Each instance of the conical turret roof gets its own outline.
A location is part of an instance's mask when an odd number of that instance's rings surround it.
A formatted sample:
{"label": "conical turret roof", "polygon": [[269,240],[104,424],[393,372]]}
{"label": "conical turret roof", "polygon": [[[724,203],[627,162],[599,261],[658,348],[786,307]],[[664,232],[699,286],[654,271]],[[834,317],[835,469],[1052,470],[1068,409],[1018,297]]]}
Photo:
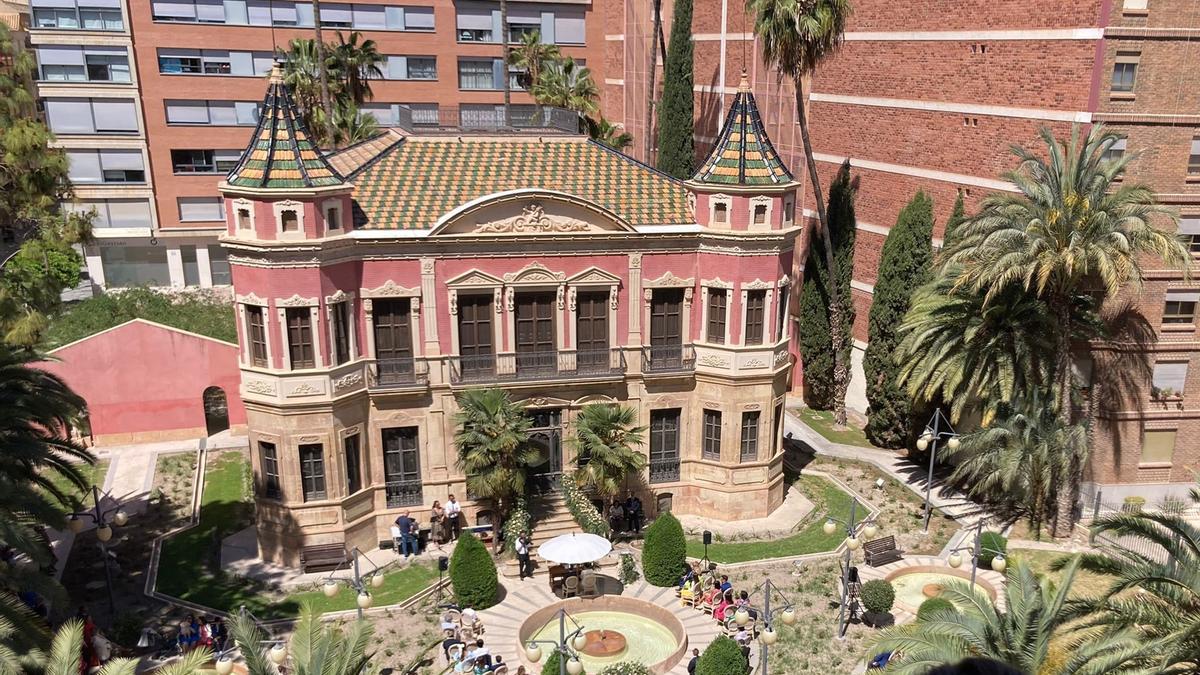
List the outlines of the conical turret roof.
{"label": "conical turret roof", "polygon": [[745,71],[743,71],[740,85],[725,120],[723,128],[711,153],[692,179],[695,183],[738,186],[778,186],[794,182],[794,178],[782,161],[766,133]]}
{"label": "conical turret roof", "polygon": [[229,186],[262,189],[301,189],[330,187],[343,184],[344,180],[332,167],[312,139],[306,128],[283,77],[279,64],[275,64],[270,73],[268,87],[257,126],[249,144],[237,164],[227,177]]}

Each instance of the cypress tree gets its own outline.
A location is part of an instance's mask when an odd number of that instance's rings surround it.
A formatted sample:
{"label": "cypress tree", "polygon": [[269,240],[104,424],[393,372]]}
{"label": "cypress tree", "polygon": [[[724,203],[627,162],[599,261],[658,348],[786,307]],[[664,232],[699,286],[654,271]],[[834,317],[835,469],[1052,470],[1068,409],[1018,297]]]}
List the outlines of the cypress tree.
{"label": "cypress tree", "polygon": [[[811,236],[804,271],[804,281],[799,302],[799,347],[803,364],[805,402],[808,407],[819,410],[830,410],[844,403],[845,391],[835,392],[833,372],[835,362],[830,330],[830,305],[829,280],[824,258],[823,240],[818,236]],[[845,162],[831,185],[827,210],[834,250],[834,261],[839,293],[843,307],[844,340],[841,347],[846,365],[850,363],[851,333],[855,315],[850,286],[853,270],[853,258],[856,235],[855,192],[850,176],[850,166]]]}
{"label": "cypress tree", "polygon": [[932,200],[922,192],[918,192],[899,214],[896,224],[889,233],[883,246],[869,319],[869,341],[864,360],[869,405],[866,435],[873,444],[888,448],[904,448],[909,437],[913,413],[909,394],[896,382],[899,369],[893,358],[898,342],[897,329],[909,309],[913,292],[931,279],[933,206]]}
{"label": "cypress tree", "polygon": [[692,35],[693,0],[676,0],[672,27],[664,69],[664,80],[663,93],[658,116],[658,145],[657,169],[679,179],[689,179],[694,173],[695,155],[693,133],[693,51]]}

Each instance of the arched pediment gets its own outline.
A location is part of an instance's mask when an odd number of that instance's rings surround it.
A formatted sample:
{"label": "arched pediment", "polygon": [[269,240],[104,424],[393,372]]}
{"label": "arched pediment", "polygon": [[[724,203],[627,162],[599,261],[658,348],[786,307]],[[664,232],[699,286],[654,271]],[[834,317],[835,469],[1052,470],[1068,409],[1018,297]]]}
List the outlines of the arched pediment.
{"label": "arched pediment", "polygon": [[567,235],[609,232],[635,232],[634,228],[614,213],[595,203],[567,193],[537,189],[522,189],[488,195],[467,203],[442,216],[435,225],[430,236],[464,235],[514,235],[563,234]]}

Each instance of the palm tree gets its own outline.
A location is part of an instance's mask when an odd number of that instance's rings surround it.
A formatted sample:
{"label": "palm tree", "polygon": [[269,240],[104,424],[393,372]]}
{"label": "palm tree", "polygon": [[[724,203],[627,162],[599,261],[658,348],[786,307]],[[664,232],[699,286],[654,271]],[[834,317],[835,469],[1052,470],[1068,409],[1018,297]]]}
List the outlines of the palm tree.
{"label": "palm tree", "polygon": [[453,440],[458,451],[457,468],[466,476],[468,492],[476,498],[491,500],[495,506],[493,543],[498,547],[498,529],[517,499],[525,493],[528,469],[540,460],[540,452],[528,443],[527,433],[532,422],[523,405],[513,402],[506,391],[495,388],[469,390],[458,396],[459,411],[453,417],[457,428]]}
{"label": "palm tree", "polygon": [[[507,61],[508,65],[519,70],[517,77],[519,86],[524,89],[531,92],[534,85],[540,81],[541,74],[547,63],[551,63],[560,58],[560,52],[556,45],[542,43],[539,31],[531,31],[522,34],[521,39],[517,46],[508,52]],[[541,105],[538,101],[535,118],[541,123]]]}
{"label": "palm tree", "polygon": [[350,145],[371,138],[379,133],[379,128],[376,118],[370,115],[362,113],[352,102],[346,101],[339,105],[335,114],[336,143],[340,145]]}
{"label": "palm tree", "polygon": [[888,665],[888,671],[906,675],[922,674],[937,666],[971,657],[983,657],[1004,663],[1027,675],[1097,675],[1116,672],[1140,672],[1139,666],[1147,662],[1153,654],[1152,644],[1140,644],[1136,636],[1126,633],[1099,636],[1075,631],[1067,624],[1075,617],[1069,609],[1067,596],[1076,573],[1079,560],[1072,560],[1064,569],[1061,583],[1056,585],[1040,580],[1026,563],[1019,561],[1009,569],[1004,590],[1008,610],[1002,613],[988,598],[972,590],[965,581],[949,583],[940,595],[958,609],[935,611],[929,618],[887,629],[874,644],[873,651],[890,651],[896,655]]}
{"label": "palm tree", "polygon": [[508,19],[508,5],[507,0],[500,0],[499,4],[500,16],[500,24],[501,62],[504,66],[502,87],[503,97],[503,126],[508,127],[512,126],[511,115],[511,84],[508,69],[510,61],[510,39]]}
{"label": "palm tree", "polygon": [[[289,42],[287,52],[277,56],[284,62],[284,82],[288,85],[293,99],[298,107],[309,131],[318,141],[324,135],[333,130],[326,125],[325,110],[323,105],[319,71],[322,57],[316,40],[296,38]],[[332,103],[328,109],[332,115]]]}
{"label": "palm tree", "polygon": [[[1121,630],[1136,628],[1148,637],[1161,643],[1163,663],[1183,668],[1185,672],[1196,672],[1200,667],[1200,528],[1177,515],[1159,512],[1145,512],[1137,514],[1118,514],[1098,519],[1093,526],[1093,533],[1110,535],[1102,553],[1082,554],[1081,568],[1110,576],[1113,580],[1101,598],[1086,608],[1089,623]],[[1200,488],[1192,492],[1192,499],[1200,504]]]}
{"label": "palm tree", "polygon": [[627,476],[640,474],[647,462],[646,456],[638,449],[644,442],[646,426],[636,426],[637,415],[633,408],[621,405],[597,403],[585,406],[580,412],[575,423],[575,434],[571,442],[576,446],[578,467],[575,477],[581,487],[593,489],[600,497],[611,497],[619,493]]}
{"label": "palm tree", "polygon": [[[994,193],[985,198],[980,212],[957,227],[957,240],[944,256],[947,263],[962,267],[956,286],[983,294],[987,304],[1014,286],[1044,302],[1054,321],[1054,377],[1057,412],[1067,426],[1073,422],[1071,348],[1079,327],[1073,309],[1084,290],[1098,286],[1110,298],[1124,286],[1141,282],[1143,255],[1181,269],[1190,262],[1190,254],[1171,229],[1154,226],[1175,223],[1178,217],[1155,203],[1152,190],[1144,185],[1118,183],[1135,153],[1111,161],[1104,155],[1121,137],[1096,124],[1082,140],[1077,125],[1066,142],[1058,141],[1047,127],[1039,131],[1046,148],[1046,158],[1018,146],[1012,149],[1020,161],[1017,169],[1004,175],[1017,188],[1017,193]],[[1068,489],[1061,490],[1056,535],[1063,536],[1074,523],[1083,458],[1079,458],[1062,478]]]}
{"label": "palm tree", "polygon": [[632,135],[602,117],[598,120],[589,116],[584,119],[587,126],[589,137],[598,142],[619,151],[623,151],[633,143]]}
{"label": "palm tree", "polygon": [[599,91],[587,67],[581,66],[570,56],[563,56],[547,63],[530,92],[539,104],[559,107],[585,115],[594,114],[598,109],[597,100]]}
{"label": "palm tree", "polygon": [[982,294],[954,288],[960,271],[950,267],[934,280],[917,290],[910,308],[899,329],[901,340],[895,353],[899,383],[917,403],[944,402],[949,404],[952,422],[958,422],[967,411],[981,411],[984,427],[989,424],[1001,406],[1028,392],[1044,391],[1051,374],[1053,320],[1043,306],[1018,290],[1006,292],[990,304],[984,302]]}
{"label": "palm tree", "polygon": [[[824,256],[829,278],[836,278],[834,252],[823,194],[813,152],[804,100],[803,83],[819,63],[835,51],[842,41],[846,23],[851,11],[849,0],[747,0],[747,10],[755,15],[755,32],[763,46],[763,56],[767,65],[776,67],[780,75],[792,78],[795,90],[795,102],[808,172],[824,245]],[[834,356],[834,422],[838,425],[846,425],[845,397],[849,382],[849,364],[840,347],[845,343],[840,293],[836,287],[830,287],[830,322],[831,346]]]}
{"label": "palm tree", "polygon": [[[325,624],[311,605],[304,604],[288,645],[288,651],[291,661],[289,671],[302,675],[358,675],[369,670],[374,653],[370,651],[374,632],[372,623],[361,619],[344,626],[340,624]],[[243,658],[249,675],[276,675],[278,671],[267,657],[262,645],[270,641],[268,636],[248,613],[239,613],[229,622],[230,634]]]}
{"label": "palm tree", "polygon": [[1086,429],[1081,425],[1063,426],[1052,407],[1035,398],[1027,400],[1019,399],[1006,406],[1010,411],[995,425],[964,436],[958,450],[948,450],[948,457],[959,459],[947,482],[979,502],[1004,505],[1008,517],[1028,519],[1032,530],[1040,537],[1041,527],[1048,515],[1054,512],[1055,496],[1059,488],[1055,479],[1063,474],[1073,455],[1085,452],[1087,440]]}
{"label": "palm tree", "polygon": [[[333,118],[334,114],[333,100],[330,91],[328,75],[329,60],[327,52],[327,47],[323,40],[320,0],[311,0],[314,24],[314,35],[316,58],[315,63],[318,76],[321,108],[323,115],[323,127],[330,143],[335,135]],[[310,132],[314,132],[314,127],[309,127]]]}
{"label": "palm tree", "polygon": [[370,79],[383,79],[384,75],[381,65],[385,64],[385,58],[378,50],[374,40],[367,39],[359,42],[362,35],[359,31],[352,32],[348,40],[339,30],[338,35],[339,44],[335,47],[332,60],[345,89],[338,98],[345,96],[357,106],[373,98]]}
{"label": "palm tree", "polygon": [[[6,655],[0,652],[0,673],[39,673],[43,675],[78,675],[81,671],[81,664],[84,639],[84,625],[78,620],[71,620],[60,627],[54,638],[48,655],[41,652],[33,652],[23,655],[24,670],[5,670]],[[192,675],[203,670],[204,665],[212,660],[212,654],[206,647],[187,652],[178,660],[155,669],[155,675]],[[114,658],[103,665],[96,675],[134,675],[138,672],[139,660],[132,658]]]}

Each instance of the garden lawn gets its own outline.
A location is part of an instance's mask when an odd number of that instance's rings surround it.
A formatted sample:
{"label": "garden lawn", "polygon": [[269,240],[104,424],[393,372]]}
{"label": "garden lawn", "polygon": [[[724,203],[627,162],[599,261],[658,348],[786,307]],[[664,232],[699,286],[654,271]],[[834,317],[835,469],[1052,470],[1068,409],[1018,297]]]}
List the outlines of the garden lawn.
{"label": "garden lawn", "polygon": [[[1024,560],[1034,571],[1057,584],[1062,578],[1061,572],[1051,570],[1051,564],[1061,558],[1069,557],[1069,554],[1055,551],[1013,548],[1009,552],[1011,566],[1017,559]],[[1113,578],[1086,571],[1078,570],[1069,596],[1074,597],[1093,597],[1101,595],[1112,584]]]}
{"label": "garden lawn", "polygon": [[64,505],[72,509],[80,508],[84,510],[94,508],[90,493],[92,486],[98,486],[102,488],[109,468],[109,460],[103,459],[92,465],[84,465],[79,468],[86,481],[87,487],[80,489],[59,473],[55,472],[49,474],[51,483],[64,493],[74,498],[77,502]]}
{"label": "garden lawn", "polygon": [[[818,476],[802,475],[792,484],[816,505],[814,509],[800,525],[797,533],[788,537],[778,539],[755,541],[715,542],[708,547],[709,560],[718,563],[738,563],[772,558],[789,557],[834,550],[845,537],[841,527],[832,535],[826,535],[822,529],[828,514],[845,521],[849,519],[851,496],[830,481]],[[692,538],[687,541],[687,556],[701,559],[705,555],[702,540]],[[868,513],[865,507],[860,507],[858,514],[861,518]]]}
{"label": "garden lawn", "polygon": [[844,429],[835,429],[832,412],[815,410],[808,408],[799,408],[792,411],[808,426],[831,442],[848,445],[864,447],[875,447],[867,439],[863,430],[851,424]]}
{"label": "garden lawn", "polygon": [[[369,588],[374,600],[373,606],[381,606],[397,604],[406,600],[435,582],[438,576],[436,570],[428,565],[415,564],[399,569],[385,569],[383,586],[379,588]],[[315,610],[322,613],[326,612],[347,610],[356,608],[356,593],[346,585],[332,598],[327,598],[321,589],[293,593],[287,596],[281,605],[299,607],[306,603],[311,604]],[[337,577],[349,577],[348,572],[338,572]]]}

